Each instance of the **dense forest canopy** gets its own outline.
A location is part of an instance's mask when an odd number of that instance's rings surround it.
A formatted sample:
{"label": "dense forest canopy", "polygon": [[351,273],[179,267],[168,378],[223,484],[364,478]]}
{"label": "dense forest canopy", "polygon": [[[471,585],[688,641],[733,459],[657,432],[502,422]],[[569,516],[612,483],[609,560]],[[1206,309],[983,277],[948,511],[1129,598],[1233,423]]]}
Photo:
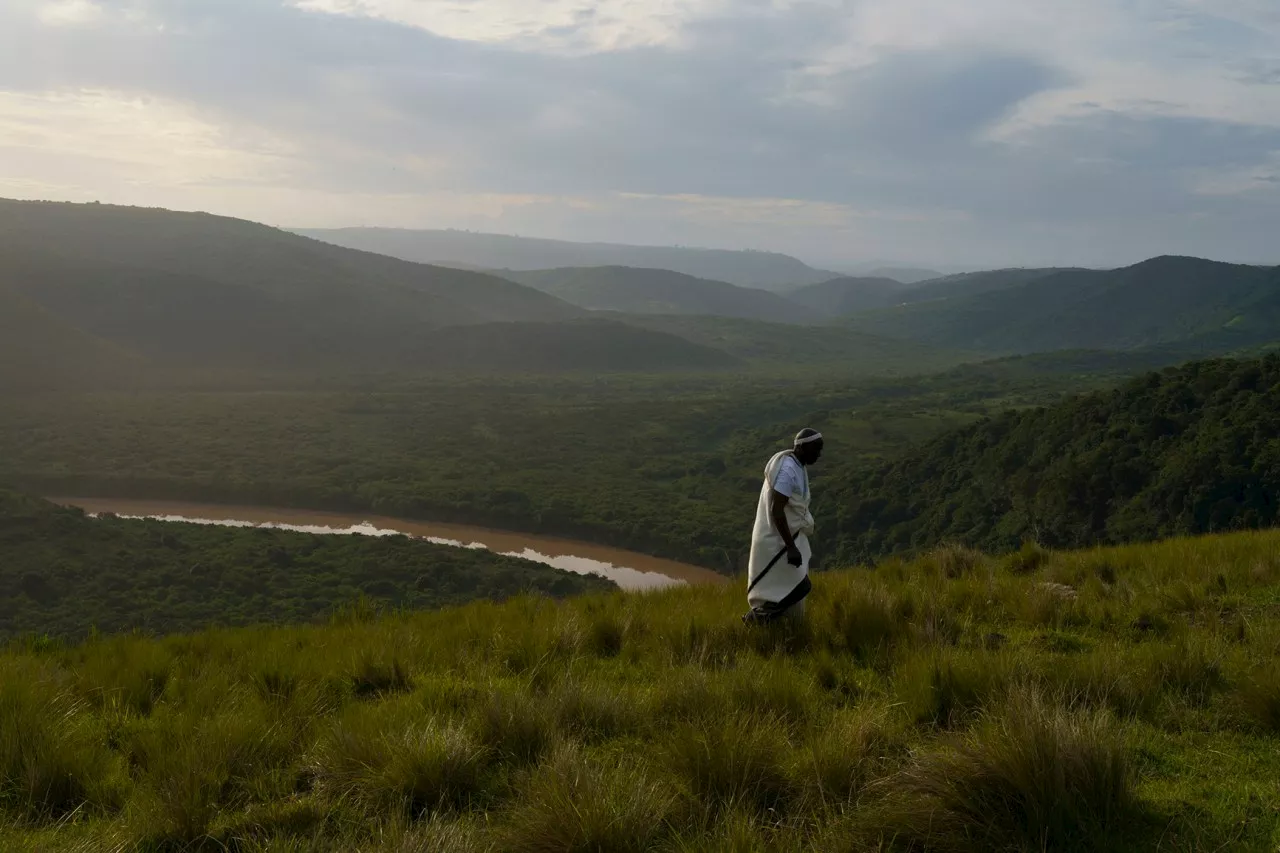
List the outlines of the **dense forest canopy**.
{"label": "dense forest canopy", "polygon": [[1206,361],[1144,375],[1114,390],[1083,395],[1052,406],[1007,412],[935,438],[918,451],[878,468],[826,480],[822,506],[838,560],[868,560],[890,553],[918,550],[951,540],[996,551],[1016,548],[1025,538],[1061,548],[1156,539],[1166,536],[1274,526],[1280,521],[1280,355],[1260,359]]}
{"label": "dense forest canopy", "polygon": [[443,546],[402,536],[314,535],[267,529],[239,529],[109,517],[97,518],[10,491],[0,490],[0,609],[0,640],[23,634],[80,637],[95,629],[107,633],[141,630],[156,633],[190,632],[208,627],[317,621],[357,602],[374,609],[428,609],[480,599],[499,600],[530,591],[558,597],[613,588],[610,582],[484,551]]}

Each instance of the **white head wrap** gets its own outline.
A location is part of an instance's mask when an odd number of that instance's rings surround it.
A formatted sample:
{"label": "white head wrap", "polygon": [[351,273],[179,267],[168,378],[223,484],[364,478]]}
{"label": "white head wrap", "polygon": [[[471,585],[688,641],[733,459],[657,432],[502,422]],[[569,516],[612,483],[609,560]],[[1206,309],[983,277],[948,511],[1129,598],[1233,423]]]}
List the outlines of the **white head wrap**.
{"label": "white head wrap", "polygon": [[815,432],[813,435],[801,438],[802,437],[797,436],[794,441],[794,446],[798,447],[805,444],[823,440],[823,437],[821,433]]}

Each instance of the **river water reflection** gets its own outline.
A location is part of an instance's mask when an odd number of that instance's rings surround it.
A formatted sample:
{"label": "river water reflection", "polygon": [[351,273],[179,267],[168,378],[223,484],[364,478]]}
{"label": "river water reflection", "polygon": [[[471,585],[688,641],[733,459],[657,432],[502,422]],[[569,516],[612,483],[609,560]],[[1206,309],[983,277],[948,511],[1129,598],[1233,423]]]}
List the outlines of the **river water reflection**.
{"label": "river water reflection", "polygon": [[373,516],[258,507],[229,506],[183,502],[87,498],[52,498],[55,503],[79,507],[90,513],[224,526],[276,528],[316,534],[386,536],[403,534],[454,547],[482,548],[506,555],[516,556],[580,574],[595,574],[608,578],[627,591],[644,591],[691,583],[724,584],[728,579],[710,570],[661,558],[584,542],[463,525],[441,524]]}

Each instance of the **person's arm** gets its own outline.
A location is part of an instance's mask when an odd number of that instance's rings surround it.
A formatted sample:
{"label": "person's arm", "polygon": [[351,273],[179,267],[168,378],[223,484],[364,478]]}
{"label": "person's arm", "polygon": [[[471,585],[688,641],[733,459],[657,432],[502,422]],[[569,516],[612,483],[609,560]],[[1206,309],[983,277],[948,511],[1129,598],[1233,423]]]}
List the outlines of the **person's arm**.
{"label": "person's arm", "polygon": [[803,557],[796,545],[795,540],[789,528],[789,524],[784,511],[789,502],[788,496],[775,490],[771,492],[770,509],[770,516],[775,528],[781,537],[786,548],[788,564],[798,567],[803,563]]}

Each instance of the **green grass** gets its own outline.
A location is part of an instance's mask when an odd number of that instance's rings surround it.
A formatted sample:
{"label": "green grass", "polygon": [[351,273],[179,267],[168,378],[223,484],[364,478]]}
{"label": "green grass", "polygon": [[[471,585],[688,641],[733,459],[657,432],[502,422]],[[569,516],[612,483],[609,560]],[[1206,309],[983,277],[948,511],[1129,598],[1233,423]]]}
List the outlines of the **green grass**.
{"label": "green grass", "polygon": [[1004,560],[954,548],[865,570],[818,574],[805,625],[751,630],[737,619],[745,606],[741,587],[474,603],[452,610],[339,620],[330,625],[223,630],[157,639],[98,636],[79,644],[14,642],[0,656],[0,850],[728,851],[1273,850],[1280,840],[1279,631],[1271,622],[1280,598],[1280,532],[1262,532]]}

